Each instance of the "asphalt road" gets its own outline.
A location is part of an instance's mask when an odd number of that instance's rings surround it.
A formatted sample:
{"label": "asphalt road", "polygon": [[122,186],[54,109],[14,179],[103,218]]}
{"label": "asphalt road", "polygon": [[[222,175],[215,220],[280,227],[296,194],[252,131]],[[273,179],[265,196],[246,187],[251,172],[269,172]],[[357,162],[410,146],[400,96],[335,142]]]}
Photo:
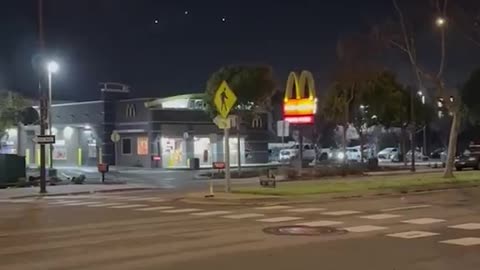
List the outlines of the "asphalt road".
{"label": "asphalt road", "polygon": [[[59,197],[35,200],[13,200],[0,202],[0,269],[116,269],[174,269],[178,270],[205,269],[366,269],[370,270],[401,269],[443,270],[449,269],[480,270],[480,189],[466,189],[395,197],[381,197],[298,204],[268,205],[219,205],[186,203],[166,197],[165,193],[151,192]],[[268,234],[262,230],[268,227],[289,225],[302,224],[309,227],[326,226],[348,231],[343,234],[325,233],[313,236],[291,236]]]}

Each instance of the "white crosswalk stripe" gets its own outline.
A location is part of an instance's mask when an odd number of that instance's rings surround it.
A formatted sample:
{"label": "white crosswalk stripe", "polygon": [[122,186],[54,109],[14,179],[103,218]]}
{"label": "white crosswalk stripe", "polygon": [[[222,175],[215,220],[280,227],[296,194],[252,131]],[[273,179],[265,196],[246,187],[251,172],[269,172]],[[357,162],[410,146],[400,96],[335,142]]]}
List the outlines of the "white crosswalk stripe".
{"label": "white crosswalk stripe", "polygon": [[321,214],[325,215],[336,216],[350,215],[362,213],[363,212],[352,210],[342,210],[340,211],[322,212]]}
{"label": "white crosswalk stripe", "polygon": [[378,220],[389,219],[401,217],[401,215],[387,214],[377,214],[373,215],[361,216],[360,218],[368,219],[373,220]]}
{"label": "white crosswalk stripe", "polygon": [[406,232],[397,233],[391,234],[386,235],[390,237],[391,237],[407,239],[412,239],[421,238],[439,235],[439,233],[436,233],[424,231],[408,231]]}
{"label": "white crosswalk stripe", "polygon": [[61,200],[62,201],[49,202],[48,204],[56,205],[60,205],[72,203],[78,203],[83,201],[75,200],[71,201],[67,201]]}
{"label": "white crosswalk stripe", "polygon": [[412,206],[400,207],[384,209],[380,210],[383,212],[391,212],[395,211],[410,210],[415,209],[426,208],[433,207],[430,205],[414,205]]}
{"label": "white crosswalk stripe", "polygon": [[480,238],[474,237],[465,237],[467,238],[452,239],[450,240],[440,241],[440,243],[450,244],[454,245],[469,246],[480,245]]}
{"label": "white crosswalk stripe", "polygon": [[232,212],[230,211],[211,211],[209,212],[192,213],[189,215],[200,216],[213,216],[220,215],[229,214]]}
{"label": "white crosswalk stripe", "polygon": [[169,210],[161,211],[164,213],[186,213],[193,212],[202,211],[202,209],[191,208],[188,208],[184,209],[179,209]]}
{"label": "white crosswalk stripe", "polygon": [[256,221],[269,223],[284,222],[297,220],[304,219],[300,217],[275,217],[273,218],[260,219]]}
{"label": "white crosswalk stripe", "polygon": [[388,228],[386,227],[377,226],[369,225],[361,225],[363,226],[359,226],[344,228],[344,229],[350,232],[358,233],[376,231],[381,230],[385,230]]}
{"label": "white crosswalk stripe", "polygon": [[175,207],[169,206],[156,206],[158,207],[153,207],[143,208],[135,209],[135,211],[150,211],[163,210],[172,209]]}
{"label": "white crosswalk stripe", "polygon": [[101,202],[79,202],[75,203],[71,203],[63,204],[66,206],[81,206],[92,205],[100,203]]}
{"label": "white crosswalk stripe", "polygon": [[295,225],[301,226],[316,227],[331,226],[343,224],[343,222],[339,221],[338,221],[321,220],[317,221],[316,221],[301,223]]}
{"label": "white crosswalk stripe", "polygon": [[246,214],[241,214],[231,215],[223,216],[224,218],[235,219],[240,219],[253,218],[266,216],[264,214],[254,213],[244,213]]}
{"label": "white crosswalk stripe", "polygon": [[131,201],[143,201],[156,200],[160,200],[160,198],[156,197],[132,197],[134,198],[126,199],[124,200]]}
{"label": "white crosswalk stripe", "polygon": [[98,203],[100,204],[87,205],[87,207],[106,207],[111,206],[126,205],[125,203]]}
{"label": "white crosswalk stripe", "polygon": [[444,222],[446,221],[442,219],[428,218],[417,218],[419,219],[414,219],[402,221],[404,223],[420,225],[432,224],[437,223]]}
{"label": "white crosswalk stripe", "polygon": [[271,206],[257,207],[253,209],[262,210],[280,210],[292,208],[291,206],[276,205],[275,206]]}
{"label": "white crosswalk stripe", "polygon": [[451,226],[448,227],[450,228],[458,229],[469,230],[480,230],[480,223],[465,223],[467,224],[462,224]]}
{"label": "white crosswalk stripe", "polygon": [[119,209],[137,208],[149,206],[148,205],[140,204],[125,204],[127,205],[112,206],[108,208]]}
{"label": "white crosswalk stripe", "polygon": [[286,212],[300,213],[317,212],[324,211],[327,209],[323,208],[297,208],[293,209],[287,209]]}

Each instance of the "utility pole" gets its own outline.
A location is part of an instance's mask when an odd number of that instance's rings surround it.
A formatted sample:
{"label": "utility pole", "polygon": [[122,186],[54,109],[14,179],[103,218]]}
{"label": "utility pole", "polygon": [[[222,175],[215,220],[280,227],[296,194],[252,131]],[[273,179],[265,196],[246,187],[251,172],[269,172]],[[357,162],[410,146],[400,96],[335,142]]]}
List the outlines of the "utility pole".
{"label": "utility pole", "polygon": [[[48,112],[47,113],[48,107],[47,101],[43,87],[44,81],[44,77],[43,70],[45,45],[43,28],[44,30],[43,17],[43,0],[38,0],[38,23],[39,43],[40,55],[41,55],[37,72],[39,77],[39,84],[40,112],[40,134],[41,136],[45,135],[46,127],[46,123]],[[46,163],[45,161],[46,157],[45,144],[40,144],[40,193],[47,193],[46,186]]]}
{"label": "utility pole", "polygon": [[225,191],[226,193],[230,193],[231,189],[230,184],[230,157],[229,138],[229,128],[225,128],[224,131],[224,151],[225,171]]}
{"label": "utility pole", "polygon": [[415,119],[414,102],[415,97],[416,93],[413,87],[411,88],[410,99],[410,108],[411,128],[411,172],[415,172],[416,171],[415,164],[415,158],[416,142],[415,138],[416,136],[416,123]]}

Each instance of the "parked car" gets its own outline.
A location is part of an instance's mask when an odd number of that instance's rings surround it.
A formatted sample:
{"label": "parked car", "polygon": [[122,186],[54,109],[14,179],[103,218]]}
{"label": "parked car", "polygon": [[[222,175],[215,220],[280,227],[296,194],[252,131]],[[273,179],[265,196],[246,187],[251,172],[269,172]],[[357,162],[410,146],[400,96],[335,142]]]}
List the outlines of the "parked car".
{"label": "parked car", "polygon": [[[415,161],[428,161],[429,159],[430,158],[426,156],[418,149],[416,149],[415,154]],[[411,161],[412,154],[411,150],[406,153],[406,159],[407,161]]]}
{"label": "parked car", "polygon": [[456,158],[454,164],[457,171],[461,171],[465,168],[471,168],[476,170],[480,170],[480,147],[474,147],[470,146],[469,149],[465,150],[463,154]]}
{"label": "parked car", "polygon": [[[360,148],[361,147],[358,146],[354,147],[348,147],[346,148],[346,152],[344,152],[340,149],[333,151],[333,158],[338,162],[343,162],[345,158],[348,162],[361,162],[361,157]],[[363,158],[366,159],[366,157]]]}
{"label": "parked car", "polygon": [[346,156],[348,161],[361,162],[361,156],[360,147],[349,147],[348,149],[347,147]]}
{"label": "parked car", "polygon": [[398,157],[399,149],[394,147],[389,147],[382,150],[377,154],[377,159],[378,157],[379,161],[395,161],[395,158]]}
{"label": "parked car", "polygon": [[[299,144],[295,144],[289,148],[280,150],[279,157],[279,161],[282,162],[288,162],[298,157],[299,153]],[[316,155],[316,151],[314,145],[310,144],[304,144],[303,147],[303,160],[306,161],[312,161],[314,160]]]}
{"label": "parked car", "polygon": [[432,159],[441,159],[441,156],[442,152],[446,151],[447,150],[443,147],[439,148],[438,148],[431,152],[429,156]]}

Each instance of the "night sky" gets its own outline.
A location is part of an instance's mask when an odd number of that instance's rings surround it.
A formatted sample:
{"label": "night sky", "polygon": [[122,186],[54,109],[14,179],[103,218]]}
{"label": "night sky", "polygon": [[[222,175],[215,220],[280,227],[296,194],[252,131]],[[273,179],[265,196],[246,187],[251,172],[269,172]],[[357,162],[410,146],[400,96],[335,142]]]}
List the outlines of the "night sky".
{"label": "night sky", "polygon": [[[166,96],[174,94],[203,92],[208,76],[223,65],[232,64],[270,64],[273,68],[280,87],[282,89],[288,70],[310,69],[323,87],[328,84],[331,68],[335,60],[335,48],[338,38],[362,31],[367,31],[370,26],[391,16],[392,9],[390,0],[282,1],[209,1],[113,0],[45,0],[46,43],[50,53],[61,64],[61,72],[55,75],[54,98],[69,100],[89,100],[98,98],[99,92],[98,82],[107,81],[123,82],[131,86],[135,96]],[[0,15],[0,87],[19,91],[33,97],[36,91],[35,75],[32,68],[32,58],[37,50],[36,0],[1,0]]]}

